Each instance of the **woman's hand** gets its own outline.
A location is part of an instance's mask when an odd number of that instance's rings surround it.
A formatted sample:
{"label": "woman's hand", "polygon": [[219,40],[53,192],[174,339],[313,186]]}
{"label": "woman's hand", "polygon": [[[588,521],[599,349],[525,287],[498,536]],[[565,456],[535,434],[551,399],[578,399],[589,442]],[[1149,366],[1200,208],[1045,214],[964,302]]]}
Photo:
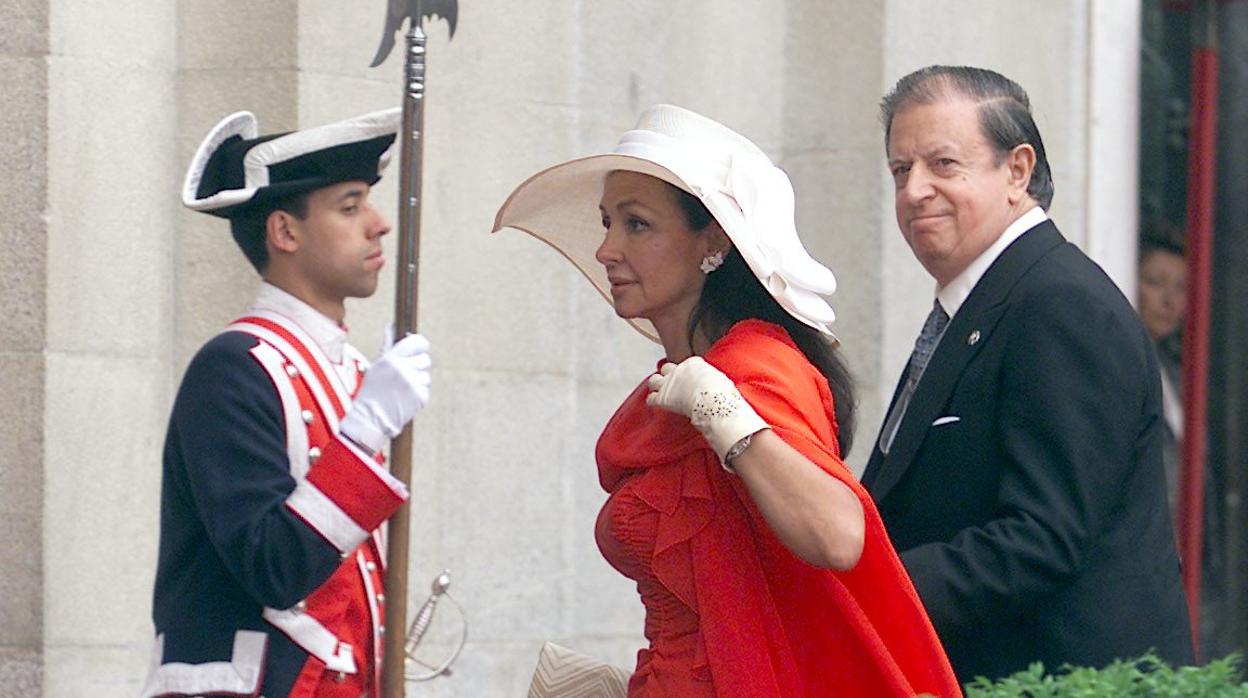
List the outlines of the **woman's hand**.
{"label": "woman's hand", "polygon": [[687,417],[702,434],[724,464],[727,452],[742,439],[769,427],[743,398],[733,382],[719,370],[698,356],[693,356],[677,364],[665,363],[659,372],[649,377],[648,386],[652,392],[646,398],[647,403]]}
{"label": "woman's hand", "polygon": [[865,538],[864,510],[854,491],[786,443],[760,417],[728,377],[696,355],[678,364],[666,363],[648,382],[647,403],[688,417],[724,463],[728,451],[746,436],[753,436],[746,449],[734,455],[730,470],[739,476],[770,528],[795,555],[818,567],[839,570],[852,569],[861,557]]}

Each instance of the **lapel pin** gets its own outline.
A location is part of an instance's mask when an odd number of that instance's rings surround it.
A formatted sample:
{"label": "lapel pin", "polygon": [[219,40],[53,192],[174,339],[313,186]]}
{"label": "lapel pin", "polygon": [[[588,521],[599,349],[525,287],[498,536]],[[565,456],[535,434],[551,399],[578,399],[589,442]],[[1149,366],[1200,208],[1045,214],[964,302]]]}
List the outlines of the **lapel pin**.
{"label": "lapel pin", "polygon": [[966,341],[967,341],[968,346],[973,346],[978,343],[981,338],[981,334],[979,330],[973,330],[968,336]]}

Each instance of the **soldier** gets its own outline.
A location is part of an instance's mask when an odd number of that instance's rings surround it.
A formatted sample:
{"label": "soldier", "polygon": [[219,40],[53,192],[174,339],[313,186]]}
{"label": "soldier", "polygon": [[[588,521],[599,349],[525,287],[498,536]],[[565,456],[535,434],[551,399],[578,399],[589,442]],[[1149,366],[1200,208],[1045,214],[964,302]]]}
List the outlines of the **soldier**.
{"label": "soldier", "polygon": [[185,206],[229,220],[233,237],[264,280],[252,309],[205,345],[189,364],[175,402],[164,448],[159,564],[154,589],[155,656],[143,695],[342,696],[352,698],[375,695],[379,683],[384,616],[382,523],[409,497],[406,486],[387,472],[380,451],[429,400],[430,360],[426,338],[412,334],[391,345],[367,373],[367,360],[346,342],[344,298],[371,296],[384,262],[381,240],[391,226],[369,200],[370,188],[379,180],[401,119],[396,108],[308,130],[258,137],[255,117],[243,111],[225,118],[206,136],[188,169],[182,195]]}

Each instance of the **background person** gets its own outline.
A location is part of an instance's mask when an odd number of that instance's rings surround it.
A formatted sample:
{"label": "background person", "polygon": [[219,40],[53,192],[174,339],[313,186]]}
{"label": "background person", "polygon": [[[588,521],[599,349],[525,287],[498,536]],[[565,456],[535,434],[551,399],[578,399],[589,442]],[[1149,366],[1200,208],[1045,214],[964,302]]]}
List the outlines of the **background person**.
{"label": "background person", "polygon": [[1137,304],[1141,320],[1156,348],[1161,370],[1163,413],[1166,428],[1163,452],[1171,509],[1176,512],[1179,465],[1178,443],[1183,434],[1184,419],[1181,386],[1181,332],[1185,318],[1187,301],[1186,288],[1187,267],[1182,247],[1169,238],[1154,232],[1143,236],[1139,260]]}
{"label": "background person", "polygon": [[[1177,518],[1181,471],[1180,445],[1184,432],[1184,408],[1182,395],[1181,336],[1186,314],[1187,296],[1186,289],[1187,265],[1176,228],[1151,220],[1145,225],[1139,258],[1137,307],[1141,320],[1153,341],[1159,359],[1165,427],[1163,431],[1163,452],[1171,510]],[[1223,540],[1223,517],[1219,463],[1206,462],[1200,609],[1200,656],[1205,659],[1221,657],[1235,649],[1221,634],[1225,611],[1224,571],[1226,555],[1216,541]]]}

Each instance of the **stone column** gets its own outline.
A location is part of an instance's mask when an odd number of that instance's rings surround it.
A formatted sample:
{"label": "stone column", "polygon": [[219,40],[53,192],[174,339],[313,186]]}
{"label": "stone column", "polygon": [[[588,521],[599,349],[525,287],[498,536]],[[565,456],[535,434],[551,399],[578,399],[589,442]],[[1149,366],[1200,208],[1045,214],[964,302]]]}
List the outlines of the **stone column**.
{"label": "stone column", "polygon": [[[514,232],[488,236],[495,210],[515,185],[545,165],[608,149],[650,103],[673,102],[717,118],[754,139],[789,172],[796,186],[799,228],[811,252],[837,272],[838,331],[860,386],[860,425],[850,463],[860,468],[930,300],[931,284],[896,231],[875,106],[883,92],[903,73],[931,62],[966,62],[995,67],[1028,87],[1055,166],[1058,224],[1080,245],[1088,241],[1088,200],[1101,191],[1088,173],[1089,66],[1097,66],[1086,3],[906,2],[704,0],[519,4],[487,0],[462,4],[459,33],[447,44],[445,23],[431,25],[419,327],[433,339],[436,382],[432,407],[416,419],[410,600],[419,604],[434,573],[450,567],[456,594],[472,615],[472,641],[451,678],[420,687],[419,696],[521,695],[542,641],[552,639],[630,668],[642,639],[642,613],[632,584],[603,562],[592,537],[602,500],[593,459],[595,438],[618,403],[653,367],[662,350],[634,332],[566,261],[538,241]],[[366,67],[380,36],[385,3],[130,0],[122,4],[0,0],[6,23],[0,47],[7,107],[0,116],[12,137],[0,142],[9,225],[0,228],[0,298],[11,315],[0,341],[1,423],[7,446],[0,471],[0,504],[11,532],[0,549],[0,696],[134,696],[145,673],[152,634],[149,597],[155,568],[161,442],[174,389],[191,354],[251,301],[258,279],[233,244],[224,222],[182,210],[178,198],[184,168],[205,131],[232,110],[251,109],[265,132],[315,125],[399,103],[399,51],[379,70]],[[353,342],[371,354],[391,313],[390,270],[377,297],[348,305]],[[373,197],[393,217],[394,171]],[[1070,56],[1051,65],[1036,56]]]}
{"label": "stone column", "polygon": [[0,661],[0,697],[37,695],[41,689],[44,571],[42,551],[45,436],[43,430],[46,377],[44,350],[47,329],[45,295],[48,228],[46,217],[48,206],[47,140],[49,18],[46,4],[22,0],[0,1],[0,16],[7,18],[0,39],[0,88],[5,96],[5,108],[0,111],[0,128],[7,136],[0,140],[0,159],[6,170],[0,198],[7,219],[0,229],[0,306],[6,309],[5,332],[0,333],[0,383],[6,396],[0,402],[0,440],[6,445],[0,456],[0,511],[5,512],[5,533],[0,543]]}
{"label": "stone column", "polygon": [[49,2],[47,227],[44,443],[43,545],[45,573],[42,599],[44,696],[134,695],[150,649],[150,590],[155,558],[160,448],[170,391],[173,225],[176,165],[171,146],[175,131],[175,5],[157,0],[145,0],[122,5]]}

